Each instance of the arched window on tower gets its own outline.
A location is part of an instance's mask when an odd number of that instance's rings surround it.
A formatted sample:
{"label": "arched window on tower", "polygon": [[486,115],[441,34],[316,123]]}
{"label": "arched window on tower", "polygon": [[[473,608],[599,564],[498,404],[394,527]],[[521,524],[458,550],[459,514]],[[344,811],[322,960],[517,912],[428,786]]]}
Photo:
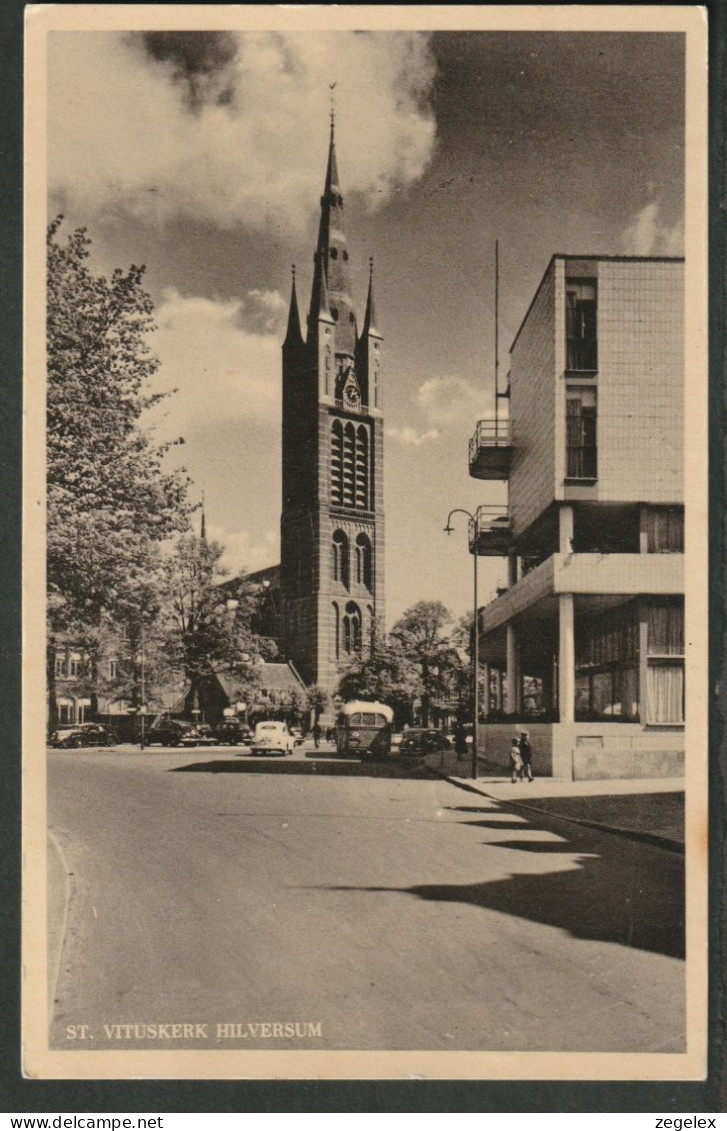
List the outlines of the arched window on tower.
{"label": "arched window on tower", "polygon": [[341,653],[341,645],[340,632],[341,628],[340,621],[340,613],[338,604],[334,601],[332,604],[334,627],[333,641],[334,645],[334,659],[339,660]]}
{"label": "arched window on tower", "polygon": [[350,580],[350,563],[349,540],[345,533],[340,530],[336,530],[333,535],[332,544],[332,576],[334,581],[342,583],[348,589]]}
{"label": "arched window on tower", "polygon": [[350,655],[360,653],[362,648],[362,623],[361,612],[356,602],[347,602],[343,618],[342,646],[344,655]]}
{"label": "arched window on tower", "polygon": [[339,420],[335,420],[332,425],[331,438],[331,502],[335,505],[341,505],[343,501],[343,426]]}
{"label": "arched window on tower", "polygon": [[360,425],[357,430],[356,439],[355,497],[355,506],[360,509],[369,509],[369,441],[368,432],[364,425]]}
{"label": "arched window on tower", "polygon": [[356,470],[356,432],[353,424],[349,421],[345,426],[343,434],[343,453],[342,498],[343,506],[354,507],[356,498],[355,482]]}
{"label": "arched window on tower", "polygon": [[372,563],[372,546],[369,538],[365,533],[361,533],[357,536],[355,545],[356,557],[356,581],[358,585],[363,585],[371,592],[373,588]]}

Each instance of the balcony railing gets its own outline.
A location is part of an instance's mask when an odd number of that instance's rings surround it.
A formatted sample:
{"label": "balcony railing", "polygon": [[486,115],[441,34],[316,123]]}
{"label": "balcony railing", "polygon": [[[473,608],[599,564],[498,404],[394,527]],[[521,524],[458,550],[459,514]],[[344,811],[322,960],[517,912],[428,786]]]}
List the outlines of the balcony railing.
{"label": "balcony railing", "polygon": [[471,553],[476,553],[481,556],[501,556],[506,555],[511,546],[511,534],[508,507],[504,505],[485,505],[479,507],[475,513],[475,520],[469,522],[469,548]]}
{"label": "balcony railing", "polygon": [[509,475],[512,446],[509,420],[491,417],[478,420],[475,432],[469,442],[469,469],[471,477],[493,480],[506,480]]}

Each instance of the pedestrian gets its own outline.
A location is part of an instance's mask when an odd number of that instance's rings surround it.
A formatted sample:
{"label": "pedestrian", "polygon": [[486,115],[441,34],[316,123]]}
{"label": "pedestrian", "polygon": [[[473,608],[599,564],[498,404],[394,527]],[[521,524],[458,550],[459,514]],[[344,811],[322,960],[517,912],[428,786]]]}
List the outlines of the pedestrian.
{"label": "pedestrian", "polygon": [[312,731],[314,742],[314,747],[318,749],[321,735],[321,729],[320,725],[318,721],[316,721],[312,729]]}
{"label": "pedestrian", "polygon": [[520,746],[517,736],[512,741],[510,750],[511,782],[515,783],[522,778],[523,766],[523,761],[520,750]]}
{"label": "pedestrian", "polygon": [[529,740],[529,735],[527,731],[522,731],[519,743],[519,748],[522,764],[521,777],[531,782],[533,781],[532,764],[532,749]]}

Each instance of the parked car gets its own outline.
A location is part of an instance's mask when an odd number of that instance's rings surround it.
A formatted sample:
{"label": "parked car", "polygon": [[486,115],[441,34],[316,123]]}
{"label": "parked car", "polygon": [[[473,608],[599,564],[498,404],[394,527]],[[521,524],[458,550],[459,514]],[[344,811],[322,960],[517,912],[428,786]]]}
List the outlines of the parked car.
{"label": "parked car", "polygon": [[304,744],[304,739],[303,734],[301,728],[295,727],[291,729],[291,733],[293,737],[295,747]]}
{"label": "parked car", "polygon": [[50,736],[50,745],[57,748],[76,748],[96,746],[102,746],[109,747],[117,744],[118,739],[115,733],[109,729],[97,723],[84,723],[71,726],[61,726]]}
{"label": "parked car", "polygon": [[218,740],[212,726],[208,724],[196,724],[195,729],[197,732],[197,745],[216,745]]}
{"label": "parked car", "polygon": [[199,742],[199,734],[197,729],[193,724],[179,720],[163,719],[153,726],[146,732],[145,741],[147,745],[158,744],[165,746],[196,746]]}
{"label": "parked car", "polygon": [[252,733],[248,728],[244,728],[237,720],[231,719],[225,719],[218,724],[214,729],[214,735],[217,742],[223,744],[236,745],[243,744],[252,739]]}
{"label": "parked car", "polygon": [[252,754],[279,752],[285,755],[294,752],[295,741],[286,724],[278,721],[265,721],[257,724],[252,743]]}
{"label": "parked car", "polygon": [[422,757],[433,752],[441,752],[449,748],[450,744],[447,736],[443,731],[433,728],[411,728],[403,733],[399,746],[399,753],[401,757]]}

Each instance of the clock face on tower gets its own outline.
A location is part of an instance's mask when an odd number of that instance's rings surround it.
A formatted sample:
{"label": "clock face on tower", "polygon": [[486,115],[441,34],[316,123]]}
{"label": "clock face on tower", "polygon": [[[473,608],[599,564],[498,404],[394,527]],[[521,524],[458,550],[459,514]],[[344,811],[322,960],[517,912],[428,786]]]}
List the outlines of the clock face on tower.
{"label": "clock face on tower", "polygon": [[340,397],[343,402],[345,407],[356,410],[360,408],[361,402],[361,396],[359,387],[352,362],[346,360],[341,365],[339,371],[339,379]]}

